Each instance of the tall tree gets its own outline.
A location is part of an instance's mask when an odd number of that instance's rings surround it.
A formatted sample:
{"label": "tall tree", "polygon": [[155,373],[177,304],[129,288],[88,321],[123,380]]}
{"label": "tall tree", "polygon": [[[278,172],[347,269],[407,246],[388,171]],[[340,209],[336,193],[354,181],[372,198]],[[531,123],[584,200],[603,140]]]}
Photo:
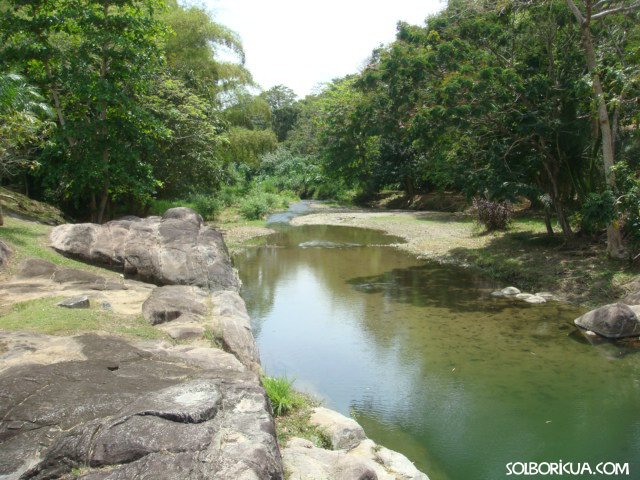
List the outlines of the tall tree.
{"label": "tall tree", "polygon": [[297,97],[294,91],[283,85],[277,85],[261,93],[260,96],[265,99],[271,109],[272,123],[272,127],[280,142],[284,141],[295,123],[300,112],[300,108],[296,101]]}
{"label": "tall tree", "polygon": [[[566,0],[567,5],[580,25],[587,68],[591,77],[601,139],[601,145],[605,179],[607,184],[612,191],[616,189],[616,181],[613,169],[616,161],[614,132],[617,128],[610,118],[611,108],[607,103],[606,93],[603,87],[598,61],[594,36],[592,29],[594,22],[601,21],[610,16],[620,14],[632,14],[640,9],[640,2],[625,0],[583,0],[581,7],[573,0]],[[620,227],[616,222],[612,222],[607,229],[607,251],[613,257],[622,258],[626,255]]]}
{"label": "tall tree", "polygon": [[60,139],[64,144],[64,153],[51,158],[52,165],[47,170],[52,183],[62,187],[63,194],[77,202],[89,202],[93,220],[102,223],[110,200],[124,194],[148,197],[156,186],[144,151],[153,147],[154,136],[163,134],[160,126],[144,109],[139,99],[152,81],[162,58],[159,41],[164,31],[155,13],[163,6],[161,0],[39,0],[33,1],[11,0],[12,9],[2,14],[3,40],[3,55],[20,67],[50,96],[57,115]]}

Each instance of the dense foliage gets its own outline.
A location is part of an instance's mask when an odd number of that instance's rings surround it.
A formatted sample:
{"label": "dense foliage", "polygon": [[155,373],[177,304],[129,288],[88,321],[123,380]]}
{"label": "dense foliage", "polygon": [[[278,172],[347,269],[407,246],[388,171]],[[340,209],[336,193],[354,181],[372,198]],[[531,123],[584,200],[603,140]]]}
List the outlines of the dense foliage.
{"label": "dense foliage", "polygon": [[[606,231],[610,254],[625,255],[622,234],[635,242],[640,238],[639,154],[640,150],[640,5],[630,0],[450,0],[444,9],[418,26],[399,23],[395,42],[377,48],[360,72],[330,82],[320,92],[299,101],[293,91],[282,84],[259,93],[244,65],[244,50],[238,37],[201,7],[185,6],[173,0],[0,0],[0,154],[2,179],[62,206],[73,214],[100,222],[119,213],[142,213],[158,201],[182,198],[213,216],[231,203],[252,219],[281,204],[278,194],[341,199],[399,188],[410,197],[419,192],[454,191],[494,204],[524,199],[544,213],[548,231],[558,230],[568,238],[578,229],[594,237]],[[237,62],[220,61],[220,50],[235,53]]]}
{"label": "dense foliage", "polygon": [[[620,181],[616,182],[609,161],[624,171],[625,185],[636,182],[638,167],[640,96],[639,71],[640,46],[639,7],[632,2],[576,2],[562,0],[493,2],[478,0],[450,0],[447,7],[420,27],[399,23],[396,41],[374,51],[367,66],[358,74],[331,82],[321,94],[304,100],[299,120],[287,139],[292,149],[317,156],[325,173],[367,192],[376,192],[385,189],[403,189],[407,195],[436,190],[452,190],[498,202],[524,197],[546,214],[549,231],[553,228],[551,215],[564,235],[569,237],[580,224],[589,232],[600,231],[604,225],[624,225],[628,235],[633,232],[639,204],[633,202]],[[607,134],[611,134],[613,148],[607,149]],[[602,214],[596,222],[592,217],[595,210]],[[606,208],[602,201],[613,198]]]}

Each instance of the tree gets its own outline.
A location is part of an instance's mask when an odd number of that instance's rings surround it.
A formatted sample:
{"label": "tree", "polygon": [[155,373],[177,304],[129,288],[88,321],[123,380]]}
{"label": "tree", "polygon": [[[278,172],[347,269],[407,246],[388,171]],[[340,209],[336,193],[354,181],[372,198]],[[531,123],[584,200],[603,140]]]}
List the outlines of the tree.
{"label": "tree", "polygon": [[[50,108],[44,101],[42,95],[21,76],[13,73],[0,74],[0,179],[12,177],[29,166],[35,167],[37,165],[29,160],[33,150],[40,147],[50,131],[52,126],[50,120],[52,113]],[[0,202],[0,225],[3,225],[3,218],[2,207]]]}
{"label": "tree", "polygon": [[300,108],[296,101],[297,97],[294,91],[283,85],[277,85],[261,93],[260,96],[265,99],[269,106],[271,111],[272,127],[277,136],[279,141],[282,142],[286,139],[289,132],[293,127],[300,112]]}
{"label": "tree", "polygon": [[[625,0],[584,0],[584,9],[580,9],[574,0],[566,0],[567,5],[579,23],[582,35],[582,45],[584,49],[587,68],[591,77],[601,139],[602,157],[606,182],[611,191],[616,189],[616,181],[613,169],[616,161],[614,140],[614,132],[617,128],[616,124],[611,125],[610,112],[602,82],[596,52],[596,48],[592,28],[594,21],[601,21],[610,16],[618,14],[632,14],[640,9],[640,2]],[[625,258],[625,253],[620,226],[613,222],[607,228],[607,250],[610,256],[617,258]]]}
{"label": "tree", "polygon": [[147,159],[156,138],[164,133],[160,124],[141,106],[140,97],[150,85],[161,64],[162,55],[159,46],[163,30],[155,12],[162,6],[161,0],[38,0],[31,2],[12,0],[10,10],[2,14],[1,22],[4,34],[2,45],[3,56],[19,67],[50,96],[57,116],[59,145],[63,147],[62,155],[51,148],[46,172],[50,185],[59,189],[61,194],[77,203],[89,203],[93,221],[103,222],[110,201],[124,195],[148,198],[157,186]]}
{"label": "tree", "polygon": [[[214,21],[209,13],[201,7],[193,6],[180,6],[176,0],[169,0],[167,9],[162,17],[170,29],[165,46],[167,64],[172,74],[180,78],[188,87],[205,96],[211,101],[217,101],[220,93],[236,89],[245,85],[253,84],[251,74],[244,66],[245,54],[240,40],[237,34],[226,27]],[[237,55],[238,62],[220,61],[216,56],[223,47]]]}

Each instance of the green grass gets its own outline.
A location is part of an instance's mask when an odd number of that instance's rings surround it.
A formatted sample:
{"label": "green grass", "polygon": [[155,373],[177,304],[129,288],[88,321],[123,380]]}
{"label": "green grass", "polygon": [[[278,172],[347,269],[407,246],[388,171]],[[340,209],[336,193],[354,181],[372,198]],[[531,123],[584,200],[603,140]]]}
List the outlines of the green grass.
{"label": "green grass", "polygon": [[607,258],[604,243],[587,237],[577,237],[567,240],[557,233],[554,237],[548,236],[542,219],[525,217],[515,219],[508,231],[491,235],[483,246],[476,248],[453,248],[450,252],[451,257],[481,270],[490,276],[506,284],[510,284],[529,292],[549,290],[572,302],[592,306],[611,302],[624,295],[623,285],[640,273],[637,267],[628,262]]}
{"label": "green grass", "polygon": [[283,377],[270,377],[266,376],[262,378],[262,382],[272,406],[275,415],[280,416],[284,415],[302,405],[304,401],[302,395],[295,391],[293,387],[293,381]]}
{"label": "green grass", "polygon": [[14,252],[10,262],[8,273],[10,274],[15,273],[17,265],[22,261],[28,258],[39,258],[61,266],[73,268],[78,268],[102,274],[115,275],[113,272],[88,265],[84,263],[62,256],[49,247],[49,237],[52,227],[40,223],[13,218],[5,217],[5,225],[0,227],[0,240],[7,242]]}
{"label": "green grass", "polygon": [[274,411],[277,438],[280,445],[284,446],[289,439],[295,437],[307,439],[320,448],[331,448],[331,444],[326,434],[319,428],[309,423],[313,408],[321,404],[311,397],[297,391],[293,387],[293,381],[283,377],[273,377],[263,376],[262,381]]}
{"label": "green grass", "polygon": [[66,222],[61,211],[55,207],[45,203],[33,200],[19,193],[14,192],[0,186],[0,202],[6,213],[14,213],[27,218],[54,225]]}
{"label": "green grass", "polygon": [[26,331],[54,335],[73,335],[81,333],[99,331],[145,339],[167,338],[165,334],[160,330],[153,327],[140,316],[119,315],[111,311],[106,311],[96,306],[86,309],[71,309],[60,307],[56,305],[63,297],[50,297],[17,303],[7,308],[0,317],[0,329],[12,331]]}

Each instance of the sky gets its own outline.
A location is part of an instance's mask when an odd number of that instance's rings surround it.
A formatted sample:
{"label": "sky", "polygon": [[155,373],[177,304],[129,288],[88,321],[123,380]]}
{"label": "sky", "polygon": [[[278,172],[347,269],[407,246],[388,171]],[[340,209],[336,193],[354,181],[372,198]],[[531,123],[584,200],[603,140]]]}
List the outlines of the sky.
{"label": "sky", "polygon": [[414,24],[423,24],[425,18],[443,8],[446,4],[441,0],[201,0],[213,14],[215,20],[240,34],[246,54],[246,66],[252,73],[256,82],[264,89],[280,84],[286,85],[302,97],[312,92],[320,84],[359,70],[365,63],[374,48],[393,41],[398,20]]}

